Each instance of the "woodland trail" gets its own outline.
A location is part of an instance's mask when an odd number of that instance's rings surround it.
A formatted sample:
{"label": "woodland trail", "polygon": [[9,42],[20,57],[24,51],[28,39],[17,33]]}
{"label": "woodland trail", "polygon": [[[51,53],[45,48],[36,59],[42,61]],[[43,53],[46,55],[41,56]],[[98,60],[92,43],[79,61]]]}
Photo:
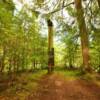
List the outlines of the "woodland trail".
{"label": "woodland trail", "polygon": [[89,82],[85,80],[80,79],[70,80],[66,80],[61,76],[57,74],[53,74],[51,75],[44,75],[39,82],[38,89],[27,97],[26,100],[100,100],[100,86],[99,86],[92,82]]}

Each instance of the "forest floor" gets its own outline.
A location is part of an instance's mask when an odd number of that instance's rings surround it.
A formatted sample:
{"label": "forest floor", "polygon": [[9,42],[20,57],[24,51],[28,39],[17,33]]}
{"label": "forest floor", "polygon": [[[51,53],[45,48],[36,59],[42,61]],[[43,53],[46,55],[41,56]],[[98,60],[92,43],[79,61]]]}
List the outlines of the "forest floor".
{"label": "forest floor", "polygon": [[[89,75],[91,74],[83,75],[79,75],[81,74],[77,71],[57,71],[50,75],[46,74],[46,71],[41,71],[36,73],[32,73],[26,72],[28,73],[22,73],[17,75],[16,78],[10,78],[11,79],[10,81],[6,79],[5,80],[5,81],[0,82],[0,100],[100,100],[100,76],[97,74],[93,75],[95,74]],[[12,76],[14,77],[14,75]],[[12,79],[12,83],[11,81]]]}

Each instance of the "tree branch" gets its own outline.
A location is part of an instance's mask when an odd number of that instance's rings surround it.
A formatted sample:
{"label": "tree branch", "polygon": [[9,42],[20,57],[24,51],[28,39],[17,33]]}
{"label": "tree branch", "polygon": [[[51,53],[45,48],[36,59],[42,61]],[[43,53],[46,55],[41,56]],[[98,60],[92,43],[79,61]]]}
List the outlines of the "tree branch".
{"label": "tree branch", "polygon": [[[31,9],[33,12],[39,15],[39,14],[48,15],[53,14],[63,9],[61,8],[57,8],[59,9],[56,9],[53,11],[46,13],[42,13],[39,11],[33,10]],[[63,8],[65,8],[75,3],[73,2],[72,2],[68,4],[63,6]]]}
{"label": "tree branch", "polygon": [[[48,13],[48,14],[52,14],[61,10],[61,8],[59,8],[53,11]],[[74,4],[74,2],[72,2],[62,7],[64,8],[71,5],[72,4]]]}

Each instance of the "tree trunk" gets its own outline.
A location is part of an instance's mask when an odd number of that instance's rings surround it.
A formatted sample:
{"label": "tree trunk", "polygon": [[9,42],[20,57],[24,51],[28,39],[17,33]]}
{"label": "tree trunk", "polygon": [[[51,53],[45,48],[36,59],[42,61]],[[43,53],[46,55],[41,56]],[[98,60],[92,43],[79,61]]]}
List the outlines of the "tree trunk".
{"label": "tree trunk", "polygon": [[51,73],[53,71],[54,67],[54,54],[53,41],[53,24],[51,20],[49,20],[47,21],[48,25],[48,73]]}
{"label": "tree trunk", "polygon": [[37,60],[33,59],[33,66],[32,70],[35,70],[36,68],[36,61]]}
{"label": "tree trunk", "polygon": [[75,5],[77,13],[77,19],[79,30],[79,32],[81,40],[82,53],[83,59],[83,66],[84,66],[86,71],[90,71],[91,69],[89,65],[89,46],[88,33],[86,27],[84,16],[84,13],[82,7],[82,1],[80,0],[75,0]]}
{"label": "tree trunk", "polygon": [[99,8],[100,8],[100,0],[97,0]]}
{"label": "tree trunk", "polygon": [[1,67],[0,65],[1,69],[0,67],[0,73],[2,73],[5,67],[5,61],[6,51],[6,47],[4,45],[3,50],[3,55],[1,61]]}

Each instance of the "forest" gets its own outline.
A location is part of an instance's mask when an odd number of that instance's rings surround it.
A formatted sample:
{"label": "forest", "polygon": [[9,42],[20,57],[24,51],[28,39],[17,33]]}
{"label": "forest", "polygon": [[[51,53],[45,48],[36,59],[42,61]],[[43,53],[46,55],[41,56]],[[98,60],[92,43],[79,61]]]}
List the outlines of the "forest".
{"label": "forest", "polygon": [[100,100],[100,0],[0,0],[0,100]]}

